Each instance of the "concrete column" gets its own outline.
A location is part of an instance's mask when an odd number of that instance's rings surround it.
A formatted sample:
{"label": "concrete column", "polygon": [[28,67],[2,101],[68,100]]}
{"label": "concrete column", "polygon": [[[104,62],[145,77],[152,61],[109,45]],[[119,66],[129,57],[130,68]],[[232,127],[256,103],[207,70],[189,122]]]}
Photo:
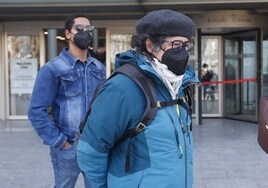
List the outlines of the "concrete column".
{"label": "concrete column", "polygon": [[93,49],[93,51],[96,55],[97,53],[99,45],[98,42],[98,30],[96,27],[93,31],[93,47],[92,45]]}
{"label": "concrete column", "polygon": [[57,34],[57,30],[55,29],[48,29],[48,43],[47,41],[48,47],[48,60],[50,60],[55,57],[57,56],[57,38],[56,40]]}

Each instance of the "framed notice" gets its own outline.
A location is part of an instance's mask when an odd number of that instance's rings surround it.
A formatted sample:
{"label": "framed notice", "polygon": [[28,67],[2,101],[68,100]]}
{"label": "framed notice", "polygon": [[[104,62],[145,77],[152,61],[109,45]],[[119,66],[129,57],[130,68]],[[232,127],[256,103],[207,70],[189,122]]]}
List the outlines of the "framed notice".
{"label": "framed notice", "polygon": [[10,82],[11,94],[31,94],[37,74],[37,70],[38,62],[36,58],[29,59],[23,58],[21,59],[11,59],[10,64]]}

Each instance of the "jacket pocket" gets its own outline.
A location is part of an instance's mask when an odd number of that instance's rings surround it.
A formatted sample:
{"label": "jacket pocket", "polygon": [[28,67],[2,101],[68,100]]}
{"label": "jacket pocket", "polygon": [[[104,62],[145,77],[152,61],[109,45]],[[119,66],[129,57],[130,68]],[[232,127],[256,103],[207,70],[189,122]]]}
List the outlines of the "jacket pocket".
{"label": "jacket pocket", "polygon": [[93,85],[95,85],[95,86],[99,84],[101,82],[105,80],[105,73],[103,71],[93,70],[91,71],[92,75]]}
{"label": "jacket pocket", "polygon": [[81,74],[79,70],[73,70],[66,74],[61,76],[62,88],[60,89],[62,93],[63,94],[64,94],[68,97],[76,96],[82,93],[82,79]]}

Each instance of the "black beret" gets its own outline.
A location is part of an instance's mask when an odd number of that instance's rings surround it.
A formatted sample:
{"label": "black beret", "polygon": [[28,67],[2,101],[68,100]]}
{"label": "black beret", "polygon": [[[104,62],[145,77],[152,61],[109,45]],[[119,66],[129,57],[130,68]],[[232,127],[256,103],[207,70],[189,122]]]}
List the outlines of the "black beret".
{"label": "black beret", "polygon": [[185,37],[189,39],[195,34],[195,25],[193,21],[187,16],[181,13],[175,11],[163,9],[163,10],[152,11],[142,18],[136,23],[136,31],[138,35],[146,34],[150,36],[150,37],[167,36],[181,36]]}

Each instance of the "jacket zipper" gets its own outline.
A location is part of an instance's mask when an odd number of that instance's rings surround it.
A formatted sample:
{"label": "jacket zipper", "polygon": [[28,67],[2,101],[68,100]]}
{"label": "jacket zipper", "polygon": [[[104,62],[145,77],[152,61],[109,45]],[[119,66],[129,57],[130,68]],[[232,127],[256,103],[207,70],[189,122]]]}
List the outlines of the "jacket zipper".
{"label": "jacket zipper", "polygon": [[169,112],[165,109],[170,118],[171,119],[174,132],[176,140],[177,147],[179,151],[179,158],[182,158],[183,156],[183,150],[181,145],[179,139],[178,131],[177,130],[174,122]]}
{"label": "jacket zipper", "polygon": [[[190,139],[189,128],[188,124],[187,126],[187,130],[186,131],[182,120],[180,114],[180,109],[179,105],[176,105],[177,110],[176,108],[176,110],[178,115],[179,121],[180,122],[183,135],[184,144],[185,152],[185,188],[187,188],[187,171],[188,173],[187,168],[187,153],[186,140],[185,136],[189,136]],[[187,119],[188,121],[188,116],[186,117]],[[185,134],[186,132],[187,134],[187,135]]]}
{"label": "jacket zipper", "polygon": [[[186,131],[182,121],[180,117],[180,115],[181,114],[177,113],[179,119],[179,123],[180,122],[183,135],[184,146],[185,150],[185,188],[187,188],[187,153],[186,142],[185,133],[189,131],[188,130]],[[179,158],[182,158],[183,156],[183,150],[181,145],[179,139],[178,131],[177,130],[174,122],[171,116],[167,111],[166,109],[166,111],[170,118],[172,122],[173,127],[175,136],[176,138],[177,146],[180,153]],[[177,109],[176,110],[178,113]]]}

